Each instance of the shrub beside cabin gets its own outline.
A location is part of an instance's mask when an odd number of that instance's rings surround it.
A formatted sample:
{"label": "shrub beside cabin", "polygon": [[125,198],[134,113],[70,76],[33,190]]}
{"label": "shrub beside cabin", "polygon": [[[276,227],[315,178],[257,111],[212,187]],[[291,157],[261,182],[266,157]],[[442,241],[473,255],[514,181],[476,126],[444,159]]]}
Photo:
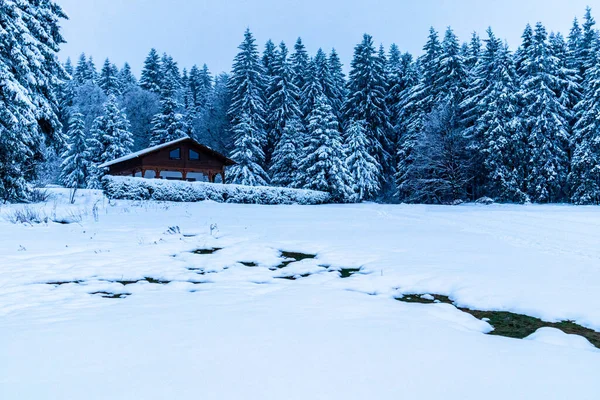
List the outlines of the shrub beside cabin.
{"label": "shrub beside cabin", "polygon": [[100,168],[109,168],[108,174],[111,175],[191,181],[201,181],[214,183],[218,181],[225,183],[225,167],[235,165],[234,161],[188,137],[186,137],[145,149],[102,164]]}

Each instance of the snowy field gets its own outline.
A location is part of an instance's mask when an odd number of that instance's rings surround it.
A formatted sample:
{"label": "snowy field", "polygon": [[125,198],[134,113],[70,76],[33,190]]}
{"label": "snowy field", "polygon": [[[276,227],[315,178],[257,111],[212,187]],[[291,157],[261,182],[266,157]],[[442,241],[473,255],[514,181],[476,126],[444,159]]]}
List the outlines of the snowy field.
{"label": "snowy field", "polygon": [[[544,327],[526,340],[487,335],[492,326],[448,304],[414,304],[394,300],[406,293],[449,295],[460,306],[481,310],[502,310],[534,316],[550,321],[573,320],[586,327],[600,331],[600,207],[547,206],[433,206],[381,205],[267,206],[203,203],[107,202],[98,192],[81,191],[74,206],[67,204],[67,192],[56,189],[48,203],[28,206],[50,222],[31,225],[10,222],[22,205],[0,206],[0,399],[300,399],[600,399],[600,352],[583,338]],[[283,251],[317,255],[291,264]],[[350,276],[339,269],[361,269]]]}

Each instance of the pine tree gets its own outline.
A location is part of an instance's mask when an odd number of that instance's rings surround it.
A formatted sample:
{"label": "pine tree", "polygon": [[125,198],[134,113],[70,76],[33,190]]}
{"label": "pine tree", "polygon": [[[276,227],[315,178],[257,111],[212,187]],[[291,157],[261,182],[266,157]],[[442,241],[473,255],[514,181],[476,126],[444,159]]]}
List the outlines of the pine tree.
{"label": "pine tree", "polygon": [[290,56],[290,60],[292,65],[293,78],[293,82],[301,93],[304,91],[306,82],[306,75],[308,70],[310,59],[307,52],[305,47],[300,37],[299,37],[296,42],[294,46],[294,53]]}
{"label": "pine tree", "polygon": [[189,75],[190,87],[193,103],[196,109],[196,112],[201,112],[206,106],[212,90],[213,84],[213,80],[206,64],[204,64],[202,69],[199,69],[195,64],[192,68]]}
{"label": "pine tree", "polygon": [[260,185],[268,182],[268,178],[264,170],[265,156],[263,148],[267,144],[265,129],[265,83],[263,79],[263,69],[253,35],[247,28],[244,35],[244,40],[238,47],[240,51],[235,58],[232,70],[232,75],[228,84],[232,97],[232,102],[228,112],[235,138],[235,148],[232,157],[238,164],[232,168],[232,174],[235,182],[250,185]]}
{"label": "pine tree", "polygon": [[104,105],[104,110],[103,115],[97,118],[92,129],[92,145],[93,160],[98,163],[110,161],[130,153],[133,143],[130,131],[130,125],[125,112],[121,110],[117,98],[113,95],[109,95],[107,101]]}
{"label": "pine tree", "polygon": [[119,85],[123,93],[138,85],[137,80],[133,74],[130,65],[126,62],[123,67],[118,73]]}
{"label": "pine tree", "polygon": [[307,144],[302,153],[303,155],[299,167],[299,174],[296,181],[296,186],[308,189],[324,191],[330,193],[334,201],[343,202],[351,200],[353,195],[351,177],[345,165],[345,153],[337,121],[326,98],[322,95],[318,99],[314,109],[308,118],[309,122],[307,136]]}
{"label": "pine tree", "polygon": [[269,39],[266,43],[262,58],[263,69],[265,78],[265,83],[268,87],[270,84],[270,80],[274,75],[274,70],[276,61],[276,47],[274,43]]}
{"label": "pine tree", "polygon": [[194,127],[196,135],[200,142],[205,143],[214,149],[224,154],[229,155],[233,152],[234,140],[229,118],[228,114],[231,104],[231,92],[228,86],[229,78],[228,74],[223,73],[216,76],[214,86],[211,90],[205,106],[196,121]]}
{"label": "pine tree", "polygon": [[574,140],[576,144],[571,162],[571,171],[569,175],[569,182],[571,189],[571,201],[577,204],[600,204],[600,84],[600,52],[597,52],[595,65],[587,71],[585,91],[583,99],[575,108],[578,118],[577,122],[574,127]]}
{"label": "pine tree", "polygon": [[272,184],[276,186],[290,187],[294,185],[298,170],[298,160],[304,136],[303,127],[300,118],[296,117],[288,120],[282,130],[281,136],[273,152],[272,163],[270,170],[271,180]]}
{"label": "pine tree", "polygon": [[585,71],[583,64],[582,51],[582,31],[577,18],[575,18],[571,29],[568,38],[568,67],[576,71],[577,75],[582,78]]}
{"label": "pine tree", "polygon": [[346,78],[343,72],[343,66],[335,49],[332,49],[329,55],[328,61],[331,83],[331,87],[329,97],[329,101],[333,111],[342,126],[344,123],[342,113],[342,108],[347,96],[346,83]]}
{"label": "pine tree", "polygon": [[593,67],[596,60],[596,42],[598,39],[598,33],[595,28],[595,21],[591,14],[591,8],[587,6],[582,27],[582,32],[580,54],[581,59],[580,62],[582,69],[580,74],[584,80],[587,78],[587,71]]}
{"label": "pine tree", "polygon": [[478,78],[487,81],[487,85],[483,88],[483,95],[479,100],[478,107],[480,114],[476,122],[475,128],[479,133],[476,137],[482,137],[479,150],[483,157],[483,165],[486,178],[486,195],[498,201],[519,202],[525,202],[529,200],[523,190],[524,172],[524,165],[527,161],[527,150],[525,146],[525,132],[519,117],[519,105],[518,80],[513,60],[507,46],[502,44],[492,36],[490,30],[490,36],[486,48],[486,52],[483,57],[487,65],[477,71],[483,74]]}
{"label": "pine tree", "polygon": [[107,58],[104,63],[102,68],[100,74],[98,81],[98,85],[102,88],[107,96],[112,95],[110,94],[117,96],[121,94],[120,82],[119,77],[119,73],[117,67]]}
{"label": "pine tree", "polygon": [[[267,162],[271,158],[271,154],[282,137],[284,129],[289,121],[298,119],[301,115],[298,103],[298,90],[292,81],[292,72],[290,63],[288,59],[288,51],[283,41],[279,46],[273,65],[273,76],[270,82],[270,86],[268,92],[272,94],[268,99],[268,116],[267,120],[269,131],[267,132],[268,142],[266,153]],[[274,171],[271,167],[270,171]]]}
{"label": "pine tree", "polygon": [[523,73],[521,83],[524,105],[522,117],[528,132],[528,140],[531,156],[530,161],[531,169],[526,177],[528,186],[528,193],[535,202],[554,202],[562,200],[564,196],[564,188],[568,166],[568,159],[566,148],[568,143],[567,122],[564,117],[567,113],[553,89],[559,86],[557,73],[558,67],[555,59],[552,55],[547,40],[547,33],[542,24],[537,23],[533,37],[533,42],[528,51],[524,53],[521,64]]}
{"label": "pine tree", "polygon": [[149,53],[145,61],[140,80],[140,86],[144,89],[152,92],[160,95],[161,87],[161,74],[162,70],[160,57],[156,49],[152,48]]}
{"label": "pine tree", "polygon": [[378,178],[381,174],[380,167],[375,158],[368,153],[367,149],[371,147],[366,134],[366,125],[364,121],[351,121],[346,134],[346,145],[347,153],[346,166],[351,177],[352,187],[357,201],[361,201],[375,197],[380,190],[380,186]]}
{"label": "pine tree", "polygon": [[438,64],[442,49],[438,34],[434,29],[430,28],[427,43],[423,46],[424,54],[417,60],[418,70],[418,83],[412,86],[408,93],[403,94],[400,108],[402,113],[399,117],[398,130],[399,141],[398,145],[396,182],[399,198],[404,201],[411,198],[410,172],[415,158],[414,150],[427,118],[436,106],[436,102],[439,98],[441,90],[437,83],[441,80],[441,76]]}
{"label": "pine tree", "polygon": [[327,99],[335,114],[337,115],[335,111],[333,106],[333,102],[337,100],[336,94],[336,90],[332,76],[328,60],[326,55],[321,48],[319,48],[314,58],[315,70],[316,79],[318,80],[321,87],[323,93]]}
{"label": "pine tree", "polygon": [[464,60],[464,65],[467,71],[471,71],[477,64],[481,55],[481,51],[482,45],[480,38],[476,32],[473,32],[471,39],[467,47],[466,55],[463,56]]}
{"label": "pine tree", "polygon": [[181,80],[177,64],[172,57],[164,54],[161,61],[161,79],[160,84],[161,88],[160,95],[161,109],[159,113],[154,116],[152,123],[150,145],[157,145],[178,139],[189,135],[191,132],[185,117],[181,112],[182,106],[179,101],[179,91],[181,87]]}
{"label": "pine tree", "polygon": [[[318,98],[325,94],[318,74],[316,62],[315,64],[314,59],[309,62],[308,68],[305,72],[304,77],[304,87],[300,95],[300,108],[302,112],[302,115],[306,120],[314,108]],[[305,124],[308,124],[307,120]]]}
{"label": "pine tree", "polygon": [[169,142],[184,137],[189,136],[189,128],[183,114],[178,111],[179,105],[173,96],[169,96],[163,95],[161,98],[161,108],[159,113],[155,115],[152,121],[152,125],[150,143],[151,146]]}
{"label": "pine tree", "polygon": [[261,138],[256,134],[261,130],[254,125],[255,119],[246,113],[244,113],[239,117],[237,117],[237,122],[233,128],[233,132],[235,139],[235,149],[231,157],[237,162],[231,169],[229,174],[233,183],[252,186],[263,186],[268,184],[268,177],[262,166],[264,155],[262,148]]}
{"label": "pine tree", "polygon": [[367,150],[375,157],[383,172],[379,179],[383,183],[388,179],[387,175],[394,170],[393,159],[391,155],[392,145],[389,140],[389,132],[392,128],[386,102],[386,87],[384,63],[377,55],[370,35],[364,34],[362,42],[355,47],[348,84],[349,95],[344,107],[344,116],[346,120],[363,120],[366,124],[368,138],[372,147]]}
{"label": "pine tree", "polygon": [[2,95],[0,99],[0,161],[0,197],[6,201],[24,199],[27,194],[26,179],[34,179],[37,165],[44,159],[43,148],[47,147],[57,149],[63,145],[64,139],[58,113],[58,100],[55,89],[67,75],[57,56],[60,44],[64,42],[59,25],[60,19],[67,18],[60,6],[51,1],[36,2],[28,1],[2,2],[0,6],[0,18],[2,22],[2,34],[0,38],[0,82],[2,82]]}
{"label": "pine tree", "polygon": [[436,104],[441,104],[445,102],[450,102],[453,107],[459,104],[462,100],[465,90],[467,86],[468,74],[464,61],[460,52],[460,48],[458,40],[452,29],[448,27],[443,41],[439,59],[436,63],[439,69],[437,79],[434,83],[439,91],[439,95],[434,100]]}
{"label": "pine tree", "polygon": [[124,111],[120,109],[117,98],[113,95],[109,95],[104,107],[104,113],[95,120],[92,128],[90,140],[88,144],[90,151],[93,164],[90,170],[88,181],[88,186],[94,188],[100,188],[100,179],[105,173],[97,166],[103,163],[116,159],[131,153],[133,142],[132,134],[130,132],[130,124]]}
{"label": "pine tree", "polygon": [[90,161],[90,154],[87,147],[85,127],[82,114],[75,112],[71,116],[68,133],[68,137],[66,151],[62,154],[63,160],[61,167],[60,181],[68,188],[76,189],[85,188],[88,174],[88,168]]}

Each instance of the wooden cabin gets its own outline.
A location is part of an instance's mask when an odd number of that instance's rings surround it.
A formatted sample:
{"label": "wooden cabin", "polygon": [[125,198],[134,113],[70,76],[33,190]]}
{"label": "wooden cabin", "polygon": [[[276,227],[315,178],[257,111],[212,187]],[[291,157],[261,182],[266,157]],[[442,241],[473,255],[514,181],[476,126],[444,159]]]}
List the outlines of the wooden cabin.
{"label": "wooden cabin", "polygon": [[235,165],[234,161],[188,137],[185,137],[136,152],[102,164],[100,168],[109,168],[108,175],[114,175],[179,180],[213,182],[219,181],[225,184],[225,167]]}

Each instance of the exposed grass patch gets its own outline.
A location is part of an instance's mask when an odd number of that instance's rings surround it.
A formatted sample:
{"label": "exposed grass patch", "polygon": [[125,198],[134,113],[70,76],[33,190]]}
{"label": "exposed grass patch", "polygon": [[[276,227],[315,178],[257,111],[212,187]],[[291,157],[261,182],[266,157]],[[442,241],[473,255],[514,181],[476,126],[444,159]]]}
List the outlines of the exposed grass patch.
{"label": "exposed grass patch", "polygon": [[222,248],[210,248],[206,249],[198,249],[193,251],[192,253],[202,255],[206,255],[215,253],[217,251],[222,250]]}
{"label": "exposed grass patch", "polygon": [[96,291],[98,292],[93,292],[89,294],[95,295],[99,295],[104,298],[120,299],[128,296],[132,294],[130,293],[112,293],[104,291]]}
{"label": "exposed grass patch", "polygon": [[50,285],[59,286],[67,284],[80,284],[84,282],[83,280],[75,280],[71,281],[56,281],[46,282],[46,284]]}
{"label": "exposed grass patch", "polygon": [[[462,311],[468,313],[479,319],[485,319],[495,328],[488,334],[521,339],[530,335],[540,328],[545,327],[549,327],[558,329],[568,334],[576,334],[584,337],[597,348],[600,348],[600,333],[588,328],[579,325],[572,321],[550,322],[526,315],[503,311],[488,311],[474,310],[462,307],[456,307]],[[395,299],[403,302],[429,304],[434,303],[444,303],[456,306],[454,302],[447,296],[435,294],[426,295],[416,294],[407,294]]]}
{"label": "exposed grass patch", "polygon": [[340,276],[342,278],[348,278],[356,273],[360,272],[361,268],[343,268],[339,270]]}
{"label": "exposed grass patch", "polygon": [[255,262],[250,262],[242,261],[239,263],[247,267],[256,267],[259,265]]}

